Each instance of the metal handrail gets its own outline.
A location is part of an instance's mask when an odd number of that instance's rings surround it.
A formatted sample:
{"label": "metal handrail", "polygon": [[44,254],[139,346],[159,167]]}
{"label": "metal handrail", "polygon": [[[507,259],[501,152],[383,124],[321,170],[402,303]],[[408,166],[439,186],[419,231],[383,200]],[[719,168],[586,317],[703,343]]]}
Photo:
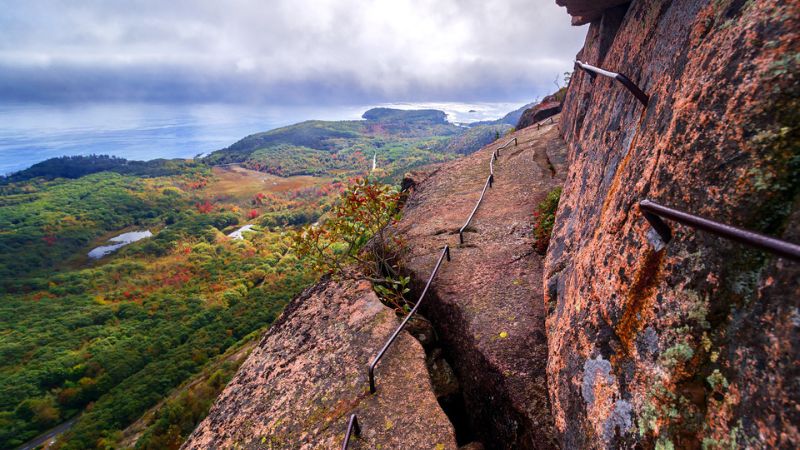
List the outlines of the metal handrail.
{"label": "metal handrail", "polygon": [[374,374],[375,367],[410,319],[417,311],[441,265],[442,262],[445,257],[450,261],[450,253],[449,246],[445,245],[431,274],[418,300],[415,305],[388,340],[383,347],[373,359],[368,368],[368,373],[370,393],[376,393]]}
{"label": "metal handrail", "polygon": [[351,435],[354,431],[355,436],[360,436],[361,432],[361,429],[358,423],[356,414],[352,414],[350,417],[344,440],[342,446],[342,450],[347,450],[350,441]]}
{"label": "metal handrail", "polygon": [[615,79],[628,89],[646,108],[649,102],[649,96],[646,94],[634,83],[626,76],[622,74],[605,70],[582,62],[576,59],[575,66],[585,71],[593,78],[598,74]]}
{"label": "metal handrail", "polygon": [[498,156],[500,155],[499,151],[506,148],[508,146],[513,142],[516,147],[518,145],[516,136],[514,137],[505,144],[495,150],[496,155]]}
{"label": "metal handrail", "polygon": [[494,180],[494,176],[493,165],[494,161],[496,161],[498,157],[498,150],[496,150],[493,153],[489,163],[489,170],[490,174],[489,179],[489,187],[491,187]]}
{"label": "metal handrail", "polygon": [[764,235],[700,217],[686,212],[661,205],[650,200],[646,199],[639,202],[639,207],[646,219],[667,245],[672,238],[672,234],[668,225],[662,221],[661,217],[681,223],[688,226],[706,231],[728,239],[742,243],[759,249],[768,251],[789,259],[800,261],[800,246]]}
{"label": "metal handrail", "polygon": [[493,177],[489,175],[484,186],[479,198],[474,207],[463,226],[459,230],[459,238],[460,244],[464,244],[463,233],[466,228],[467,228],[480,205],[484,197],[487,188],[491,185]]}
{"label": "metal handrail", "polygon": [[536,122],[537,128],[537,130],[540,130],[541,124],[545,122],[544,121],[549,119],[549,120],[551,124],[554,123],[552,116],[547,119],[541,121],[537,123]]}
{"label": "metal handrail", "polygon": [[478,200],[475,206],[464,224],[459,230],[459,238],[460,244],[464,244],[463,233],[470,223],[482,201],[484,197],[487,187],[492,187],[494,180],[493,164],[498,158],[500,150],[505,148],[513,142],[515,146],[519,144],[518,143],[516,136],[505,144],[495,150],[490,157],[489,170],[489,175]]}

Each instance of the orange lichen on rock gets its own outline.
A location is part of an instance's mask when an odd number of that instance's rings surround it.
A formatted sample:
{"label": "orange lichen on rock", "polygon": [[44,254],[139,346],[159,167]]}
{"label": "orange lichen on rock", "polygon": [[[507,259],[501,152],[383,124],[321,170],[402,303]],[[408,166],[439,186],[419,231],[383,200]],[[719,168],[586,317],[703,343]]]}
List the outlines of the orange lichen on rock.
{"label": "orange lichen on rock", "polygon": [[[565,448],[664,447],[800,447],[800,391],[791,387],[800,357],[800,266],[695,229],[667,221],[674,235],[669,243],[661,242],[637,208],[638,201],[649,199],[708,218],[795,242],[800,241],[800,146],[800,2],[761,2],[734,0],[682,2],[644,0],[610,8],[595,2],[560,0],[578,20],[593,19],[578,59],[627,76],[651,98],[646,108],[614,79],[574,72],[563,107],[561,130],[569,146],[569,169],[545,264],[545,295],[547,300],[548,378],[555,423]],[[582,394],[587,361],[609,361],[608,392],[590,404]],[[621,424],[619,432],[605,433],[605,423]]]}
{"label": "orange lichen on rock", "polygon": [[654,315],[653,307],[658,280],[658,276],[664,256],[664,251],[655,251],[651,249],[647,249],[640,265],[634,276],[633,282],[628,290],[627,299],[623,315],[616,328],[616,332],[622,344],[622,348],[627,356],[632,354],[637,335]]}

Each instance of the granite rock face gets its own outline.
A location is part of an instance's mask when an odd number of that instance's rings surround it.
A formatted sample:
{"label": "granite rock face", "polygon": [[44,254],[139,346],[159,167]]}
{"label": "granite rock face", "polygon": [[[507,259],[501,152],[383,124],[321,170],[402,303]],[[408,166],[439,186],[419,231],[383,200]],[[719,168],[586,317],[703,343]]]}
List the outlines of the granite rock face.
{"label": "granite rock face", "polygon": [[555,95],[545,97],[539,104],[525,110],[521,116],[515,128],[518,130],[528,127],[536,123],[551,117],[561,112],[562,106],[561,102],[557,100]]}
{"label": "granite rock face", "polygon": [[[627,75],[651,97],[645,108],[618,81],[577,72],[572,77],[562,115],[561,130],[569,146],[569,169],[545,266],[545,294],[549,355],[547,373],[555,425],[565,448],[612,448],[636,446],[670,448],[799,448],[800,436],[800,265],[670,222],[675,237],[664,246],[637,208],[638,200],[648,199],[719,221],[800,243],[800,69],[800,2],[642,0],[607,10],[593,19],[579,60]],[[574,15],[593,17],[612,2],[559,1]]]}
{"label": "granite rock face", "polygon": [[606,10],[613,7],[630,3],[630,0],[555,0],[559,6],[566,7],[568,13],[573,17],[572,24],[577,26],[589,23],[601,17]]}
{"label": "granite rock face", "polygon": [[[436,330],[460,383],[468,431],[488,449],[520,449],[557,448],[548,399],[545,371],[547,347],[545,334],[542,283],[543,258],[533,251],[532,221],[536,207],[549,191],[564,182],[566,147],[558,132],[557,125],[547,123],[540,130],[530,127],[513,133],[467,157],[438,166],[425,174],[417,173],[405,183],[411,192],[396,230],[409,247],[402,263],[412,272],[418,288],[427,280],[444,244],[450,245],[452,260],[443,264],[421,308]],[[464,235],[464,244],[459,244],[458,231],[474,207],[488,175],[491,151],[515,137],[519,143],[503,149],[495,165],[495,179]]]}
{"label": "granite rock face", "polygon": [[381,304],[368,283],[351,280],[336,282],[327,280],[309,289],[289,304],[281,317],[270,329],[217,400],[206,419],[201,422],[184,445],[185,449],[231,448],[284,449],[340,448],[350,414],[356,413],[362,429],[361,437],[351,440],[350,449],[402,448],[406,449],[456,449],[453,427],[437,402],[426,367],[425,355],[420,344],[404,331],[376,368],[377,394],[368,394],[367,365],[399,323],[394,312]]}

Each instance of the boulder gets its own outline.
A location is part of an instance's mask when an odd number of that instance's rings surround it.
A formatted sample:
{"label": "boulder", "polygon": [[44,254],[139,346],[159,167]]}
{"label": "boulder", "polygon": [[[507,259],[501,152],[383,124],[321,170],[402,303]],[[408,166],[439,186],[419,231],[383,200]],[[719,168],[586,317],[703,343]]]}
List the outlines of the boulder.
{"label": "boulder", "polygon": [[349,280],[340,281],[324,280],[292,301],[279,319],[273,325],[213,405],[207,418],[202,421],[184,444],[183,449],[234,448],[290,448],[295,449],[340,448],[350,415],[356,413],[361,427],[361,436],[351,441],[350,449],[402,448],[415,449],[456,449],[453,427],[437,402],[426,367],[425,355],[419,343],[406,332],[402,333],[376,368],[377,394],[368,393],[367,365],[399,323],[393,311],[380,303],[368,282]]}
{"label": "boulder", "polygon": [[553,116],[561,112],[562,106],[561,102],[556,100],[554,96],[548,96],[540,103],[524,111],[519,120],[516,126],[517,131],[535,124]]}
{"label": "boulder", "polygon": [[572,25],[577,26],[589,23],[601,17],[605,10],[617,6],[630,3],[630,0],[555,0],[559,6],[566,7],[568,14],[573,15]]}

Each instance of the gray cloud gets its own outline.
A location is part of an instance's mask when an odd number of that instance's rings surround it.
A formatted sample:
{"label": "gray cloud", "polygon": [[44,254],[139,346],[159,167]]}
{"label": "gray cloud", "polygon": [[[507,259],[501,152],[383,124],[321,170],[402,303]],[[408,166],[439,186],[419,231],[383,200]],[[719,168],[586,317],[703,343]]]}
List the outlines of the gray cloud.
{"label": "gray cloud", "polygon": [[551,92],[556,75],[571,69],[571,61],[582,42],[586,30],[570,27],[568,15],[551,0],[480,1],[476,0],[280,0],[268,1],[246,0],[154,0],[115,2],[95,0],[49,1],[6,0],[0,20],[0,99],[15,101],[63,102],[90,100],[133,100],[179,102],[210,101],[233,102],[326,103],[361,103],[368,101],[520,100]]}

